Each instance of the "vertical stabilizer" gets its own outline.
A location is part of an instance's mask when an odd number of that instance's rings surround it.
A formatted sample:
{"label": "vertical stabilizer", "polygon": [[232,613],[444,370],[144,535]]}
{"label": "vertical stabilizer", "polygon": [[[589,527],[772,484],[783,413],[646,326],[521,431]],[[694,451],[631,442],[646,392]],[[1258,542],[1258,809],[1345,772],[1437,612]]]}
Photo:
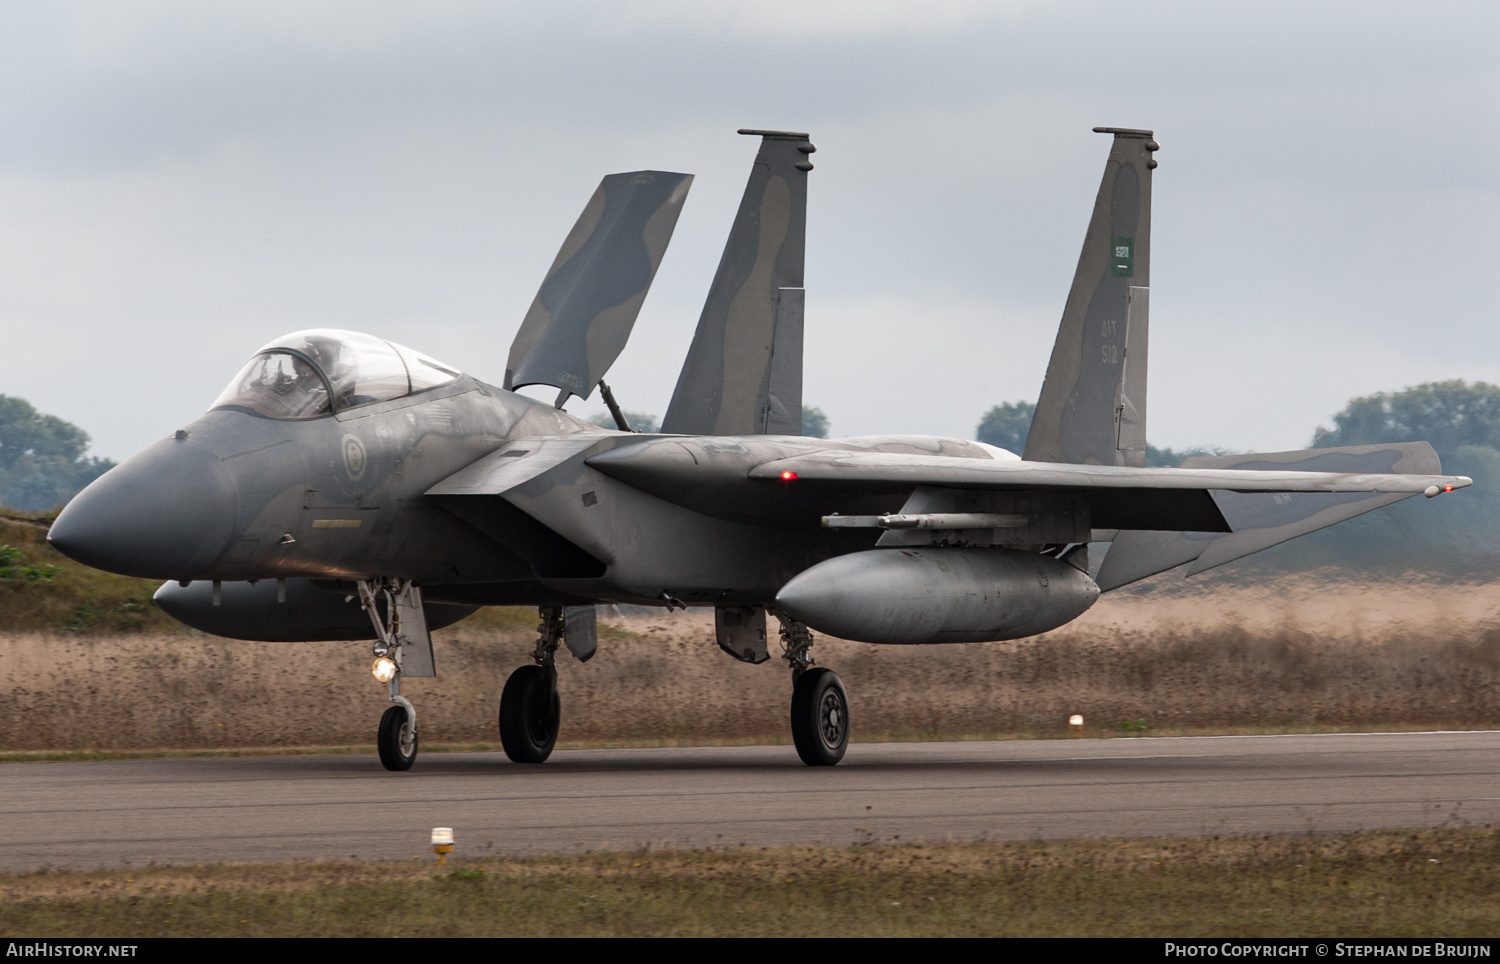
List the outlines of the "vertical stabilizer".
{"label": "vertical stabilizer", "polygon": [[673,232],[693,176],[652,170],[606,175],[565,240],[524,319],[510,350],[504,386],[508,390],[539,383],[562,389],[559,405],[569,394],[587,398],[624,347]]}
{"label": "vertical stabilizer", "polygon": [[808,157],[816,150],[805,133],[741,129],[740,134],[761,135],[762,141],[750,177],[661,430],[665,433],[710,435],[801,434],[803,276],[808,172],[814,167]]}
{"label": "vertical stabilizer", "polygon": [[1151,172],[1157,165],[1152,155],[1159,148],[1150,131],[1094,127],[1095,131],[1115,135],[1022,458],[1033,461],[1134,466],[1144,465],[1146,438],[1146,394],[1150,244]]}

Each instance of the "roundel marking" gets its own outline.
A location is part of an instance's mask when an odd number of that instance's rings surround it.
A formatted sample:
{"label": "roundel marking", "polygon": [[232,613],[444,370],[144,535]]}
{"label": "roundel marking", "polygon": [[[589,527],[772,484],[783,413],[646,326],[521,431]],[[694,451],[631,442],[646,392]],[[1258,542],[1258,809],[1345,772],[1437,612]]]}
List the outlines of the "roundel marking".
{"label": "roundel marking", "polygon": [[365,472],[367,465],[367,456],[365,448],[360,439],[351,434],[345,434],[342,438],[341,446],[345,470],[350,480],[357,481],[361,479]]}

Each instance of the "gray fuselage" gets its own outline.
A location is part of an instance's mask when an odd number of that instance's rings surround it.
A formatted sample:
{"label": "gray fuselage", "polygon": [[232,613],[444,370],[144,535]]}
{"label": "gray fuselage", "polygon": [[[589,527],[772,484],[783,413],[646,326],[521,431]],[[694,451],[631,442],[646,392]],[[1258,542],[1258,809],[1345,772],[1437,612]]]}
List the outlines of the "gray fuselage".
{"label": "gray fuselage", "polygon": [[[690,467],[710,460],[693,455],[712,450],[718,458],[659,495],[602,472],[585,460],[659,437],[604,430],[533,399],[465,377],[448,386],[315,418],[282,420],[235,408],[216,408],[109,472],[68,505],[52,529],[52,541],[65,552],[95,567],[124,574],[178,581],[242,581],[302,578],[340,582],[382,575],[415,580],[429,600],[473,604],[553,604],[585,601],[722,603],[769,602],[789,579],[825,558],[872,547],[879,531],[828,530],[817,523],[826,512],[897,511],[912,487],[851,491],[765,482],[747,499],[744,466],[816,449],[916,452],[990,459],[985,447],[959,440],[895,437],[831,441],[777,436],[681,439],[680,460]],[[506,495],[428,495],[428,490],[488,454],[511,455],[510,439],[567,439],[574,457]],[[630,478],[628,464],[614,473]]]}

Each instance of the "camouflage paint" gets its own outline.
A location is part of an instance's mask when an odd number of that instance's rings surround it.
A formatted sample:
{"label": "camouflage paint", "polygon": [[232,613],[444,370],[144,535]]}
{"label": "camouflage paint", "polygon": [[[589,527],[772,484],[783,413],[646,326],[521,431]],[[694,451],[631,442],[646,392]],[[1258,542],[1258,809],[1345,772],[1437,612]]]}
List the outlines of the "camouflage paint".
{"label": "camouflage paint", "polygon": [[546,384],[586,399],[622,351],[665,252],[692,181],[692,175],[648,171],[608,175],[602,181],[563,244],[524,319],[511,347],[504,388],[512,389],[535,384]]}
{"label": "camouflage paint", "polygon": [[[1156,144],[1150,131],[1095,128],[1115,135],[1022,458],[1029,461],[1144,466],[1146,407],[1147,295],[1149,288],[1151,180]],[[1127,354],[1136,370],[1126,391]]]}
{"label": "camouflage paint", "polygon": [[816,150],[805,133],[741,130],[742,134],[760,134],[763,139],[662,427],[665,433],[712,435],[801,434],[803,280],[808,172],[813,168],[808,156]]}

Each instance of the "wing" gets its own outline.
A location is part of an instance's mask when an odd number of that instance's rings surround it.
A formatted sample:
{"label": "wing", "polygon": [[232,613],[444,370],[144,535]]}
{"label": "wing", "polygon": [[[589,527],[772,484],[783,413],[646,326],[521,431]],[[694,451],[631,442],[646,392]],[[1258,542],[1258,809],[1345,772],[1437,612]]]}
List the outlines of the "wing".
{"label": "wing", "polygon": [[[1413,493],[1385,489],[1368,491],[1318,491],[1290,490],[1286,492],[1215,491],[1212,497],[1232,530],[1229,534],[1195,531],[1160,532],[1123,530],[1115,537],[1096,579],[1102,590],[1108,591],[1180,565],[1190,564],[1185,575],[1193,575],[1280,543],[1408,498]],[[1393,479],[1430,480],[1442,490],[1453,482],[1441,481],[1439,460],[1429,444],[1418,442],[1195,458],[1187,460],[1183,467],[1278,472],[1290,469],[1363,474],[1382,473]]]}
{"label": "wing", "polygon": [[619,447],[588,458],[589,465],[628,484],[709,515],[790,527],[817,526],[830,514],[901,513],[919,490],[993,494],[988,510],[978,495],[949,500],[955,508],[941,509],[942,500],[925,499],[924,511],[1006,511],[1000,495],[1041,499],[1029,512],[1086,513],[1089,529],[1235,532],[1215,493],[1378,493],[1405,496],[1468,486],[1469,478],[1434,474],[1393,474],[1391,470],[1344,472],[1204,467],[1174,469],[997,460],[977,445],[951,440],[929,440],[949,446],[945,454],[913,452],[911,443],[868,443],[853,438],[830,442],[783,437],[657,438]]}
{"label": "wing", "polygon": [[753,467],[748,474],[751,479],[899,482],[972,488],[1126,489],[1255,492],[1398,492],[1416,495],[1432,485],[1460,487],[1472,484],[1468,478],[1437,475],[1398,476],[1375,474],[1302,471],[1193,468],[1151,468],[1014,461],[963,459],[884,453],[820,453],[816,455],[781,459]]}
{"label": "wing", "polygon": [[[1405,469],[1437,466],[1426,443],[1381,447],[1370,457],[1332,456],[1356,471],[1324,472],[1284,468],[1276,456],[1256,456],[1267,468],[1198,467],[1170,469],[1032,462],[995,458],[982,445],[950,439],[884,437],[828,441],[787,436],[689,437],[580,433],[576,435],[516,439],[429,489],[426,494],[530,562],[539,576],[589,578],[603,571],[603,563],[582,520],[589,491],[579,509],[571,489],[586,467],[640,492],[710,518],[768,529],[800,531],[865,528],[869,537],[853,538],[845,551],[872,546],[939,545],[1059,547],[1090,542],[1105,528],[1152,535],[1192,533],[1197,557],[1204,539],[1225,536],[1224,548],[1251,552],[1331,521],[1420,493],[1434,493],[1470,485],[1468,478]],[[1279,508],[1289,495],[1304,517],[1292,518]],[[1330,501],[1325,506],[1296,501],[1311,497]]]}

